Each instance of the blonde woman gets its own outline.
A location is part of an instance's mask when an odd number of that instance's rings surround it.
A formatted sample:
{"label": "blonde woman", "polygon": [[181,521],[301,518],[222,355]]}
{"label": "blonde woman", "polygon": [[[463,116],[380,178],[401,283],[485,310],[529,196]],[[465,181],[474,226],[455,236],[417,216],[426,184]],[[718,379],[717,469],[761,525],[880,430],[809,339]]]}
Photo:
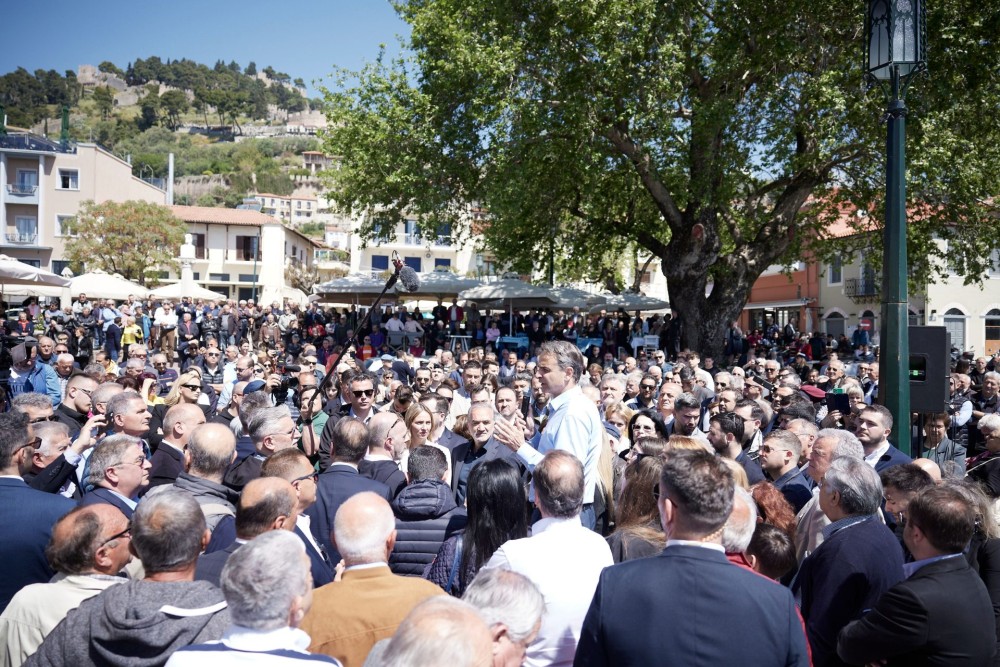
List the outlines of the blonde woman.
{"label": "blonde woman", "polygon": [[624,452],[628,451],[631,445],[628,434],[627,426],[635,413],[623,403],[609,405],[605,410],[605,421],[618,429],[621,434],[615,453],[620,455]]}
{"label": "blonde woman", "polygon": [[429,435],[434,432],[437,426],[436,416],[429,409],[420,403],[413,403],[407,410],[404,416],[404,422],[410,433],[410,441],[408,449],[404,451],[400,459],[400,468],[406,473],[409,454],[409,451],[419,446],[432,446],[437,448],[445,454],[447,465],[447,471],[444,482],[451,484],[451,452],[445,447],[431,440]]}
{"label": "blonde woman", "polygon": [[151,417],[150,421],[149,442],[151,446],[156,447],[163,438],[163,432],[162,428],[165,415],[171,406],[182,404],[190,404],[197,405],[207,414],[207,406],[202,405],[198,402],[202,395],[202,382],[200,373],[196,370],[191,369],[181,374],[175,381],[162,404],[150,406]]}

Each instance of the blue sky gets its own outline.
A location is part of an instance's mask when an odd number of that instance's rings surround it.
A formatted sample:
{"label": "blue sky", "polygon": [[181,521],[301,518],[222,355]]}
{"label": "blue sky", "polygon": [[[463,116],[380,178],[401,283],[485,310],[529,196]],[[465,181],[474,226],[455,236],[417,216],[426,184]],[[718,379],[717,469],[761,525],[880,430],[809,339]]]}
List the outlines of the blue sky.
{"label": "blue sky", "polygon": [[40,68],[60,71],[110,60],[124,69],[129,61],[155,55],[165,59],[186,58],[212,66],[218,59],[237,61],[242,67],[253,60],[261,70],[265,65],[304,79],[312,95],[317,92],[313,81],[330,76],[335,65],[355,69],[376,57],[381,42],[393,53],[398,52],[396,35],[408,33],[408,27],[398,17],[387,0],[240,0],[174,0],[155,4],[130,0],[97,0],[93,2],[58,0],[44,4],[44,11],[34,2],[22,0],[5,4],[3,46],[0,50],[0,75],[22,66],[31,71]]}

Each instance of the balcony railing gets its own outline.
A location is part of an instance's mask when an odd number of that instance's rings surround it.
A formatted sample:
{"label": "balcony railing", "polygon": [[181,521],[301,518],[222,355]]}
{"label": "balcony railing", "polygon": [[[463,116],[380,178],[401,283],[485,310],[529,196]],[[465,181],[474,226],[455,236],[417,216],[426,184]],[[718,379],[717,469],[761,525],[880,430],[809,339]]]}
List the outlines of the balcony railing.
{"label": "balcony railing", "polygon": [[38,185],[33,185],[16,183],[14,184],[7,184],[7,190],[9,194],[16,195],[32,196],[36,194],[38,189]]}
{"label": "balcony railing", "polygon": [[27,245],[35,245],[38,237],[37,233],[20,233],[17,232],[13,233],[6,233],[5,236],[6,242],[10,244]]}
{"label": "balcony railing", "polygon": [[850,279],[845,280],[845,294],[855,302],[869,302],[880,300],[881,276],[866,276],[866,277]]}

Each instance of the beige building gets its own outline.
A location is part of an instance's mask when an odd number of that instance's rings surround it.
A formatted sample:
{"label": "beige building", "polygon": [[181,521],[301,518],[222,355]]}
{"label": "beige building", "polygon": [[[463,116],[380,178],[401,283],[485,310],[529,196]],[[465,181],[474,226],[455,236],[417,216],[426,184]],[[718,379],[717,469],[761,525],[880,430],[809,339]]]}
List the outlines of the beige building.
{"label": "beige building", "polygon": [[[961,351],[973,351],[976,355],[991,354],[1000,348],[1000,251],[994,251],[992,267],[983,278],[983,285],[965,285],[963,277],[949,271],[943,279],[924,285],[909,295],[909,321],[911,325],[942,326],[948,329],[953,347]],[[850,337],[859,326],[867,329],[873,342],[877,344],[881,322],[881,274],[875,270],[867,252],[862,251],[852,258],[840,259],[821,267],[819,297],[821,330],[836,335],[843,333]]]}
{"label": "beige building", "polygon": [[316,197],[312,196],[284,196],[268,193],[262,193],[249,196],[260,204],[261,212],[295,226],[317,221],[318,205]]}
{"label": "beige building", "polygon": [[0,252],[34,266],[60,273],[69,264],[64,259],[64,241],[72,235],[71,222],[77,214],[81,203],[88,199],[96,202],[141,200],[164,205],[166,192],[134,176],[128,163],[95,144],[70,144],[64,147],[58,142],[23,133],[0,136],[0,185]]}
{"label": "beige building", "polygon": [[[207,288],[237,299],[250,299],[256,295],[258,301],[265,303],[280,301],[290,286],[286,281],[285,269],[291,265],[313,267],[314,251],[318,244],[272,217],[254,210],[188,206],[171,206],[173,213],[187,224],[195,247],[194,280]],[[170,272],[163,276],[162,281],[168,283],[180,281],[180,273]]]}

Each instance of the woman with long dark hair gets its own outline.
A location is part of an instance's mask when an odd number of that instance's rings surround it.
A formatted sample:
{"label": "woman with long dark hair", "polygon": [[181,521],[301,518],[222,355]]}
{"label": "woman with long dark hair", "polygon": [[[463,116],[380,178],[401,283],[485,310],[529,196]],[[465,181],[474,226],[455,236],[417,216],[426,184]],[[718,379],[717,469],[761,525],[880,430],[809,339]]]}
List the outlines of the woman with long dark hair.
{"label": "woman with long dark hair", "polygon": [[444,542],[435,558],[422,575],[458,598],[478,572],[500,546],[508,540],[526,537],[528,533],[527,492],[518,470],[504,460],[494,459],[475,466],[469,474],[466,503],[468,516],[467,526],[461,534],[450,538]]}

